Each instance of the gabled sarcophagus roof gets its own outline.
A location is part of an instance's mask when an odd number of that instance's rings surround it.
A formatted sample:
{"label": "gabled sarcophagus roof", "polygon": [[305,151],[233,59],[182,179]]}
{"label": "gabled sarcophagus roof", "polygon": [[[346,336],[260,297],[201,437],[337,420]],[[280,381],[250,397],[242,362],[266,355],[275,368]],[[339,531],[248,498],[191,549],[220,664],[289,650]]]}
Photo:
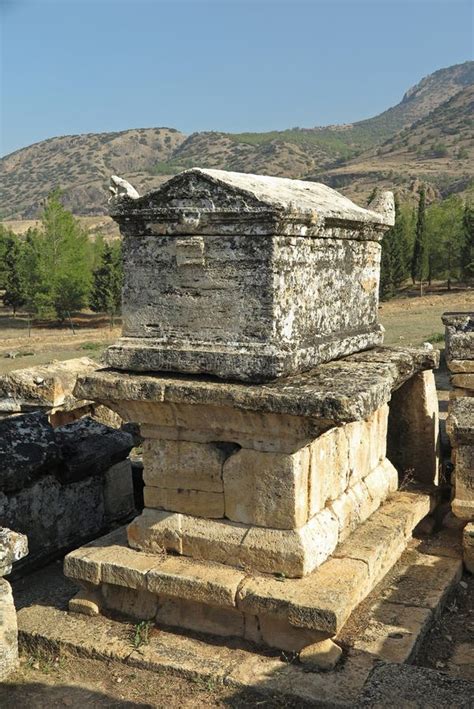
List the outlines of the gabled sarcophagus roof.
{"label": "gabled sarcophagus roof", "polygon": [[323,235],[324,227],[348,224],[363,226],[386,227],[393,224],[394,216],[393,198],[391,193],[382,193],[378,199],[370,205],[373,209],[365,209],[326,185],[313,182],[278,177],[240,173],[209,169],[194,168],[185,171],[166,182],[159,188],[137,198],[125,195],[113,200],[111,214],[118,221],[128,218],[138,217],[169,225],[165,232],[194,233],[204,232],[229,222],[234,233],[239,226],[240,233],[283,233],[287,235]]}

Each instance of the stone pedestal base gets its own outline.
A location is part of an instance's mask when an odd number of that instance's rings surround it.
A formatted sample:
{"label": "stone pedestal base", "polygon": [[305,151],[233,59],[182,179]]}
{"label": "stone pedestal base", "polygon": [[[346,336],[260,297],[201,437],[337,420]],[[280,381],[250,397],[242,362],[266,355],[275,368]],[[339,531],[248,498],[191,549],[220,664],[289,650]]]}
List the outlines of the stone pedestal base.
{"label": "stone pedestal base", "polygon": [[333,555],[313,572],[301,579],[290,579],[280,575],[258,574],[247,569],[182,557],[164,553],[160,556],[130,549],[127,544],[125,530],[119,530],[71,553],[65,558],[64,573],[79,582],[84,589],[70,603],[71,610],[88,614],[111,611],[139,620],[153,620],[160,626],[176,627],[215,635],[243,637],[255,643],[290,651],[298,651],[307,645],[338,634],[354,609],[367,595],[400,557],[414,528],[431,510],[433,503],[428,494],[419,492],[397,492],[335,549]]}

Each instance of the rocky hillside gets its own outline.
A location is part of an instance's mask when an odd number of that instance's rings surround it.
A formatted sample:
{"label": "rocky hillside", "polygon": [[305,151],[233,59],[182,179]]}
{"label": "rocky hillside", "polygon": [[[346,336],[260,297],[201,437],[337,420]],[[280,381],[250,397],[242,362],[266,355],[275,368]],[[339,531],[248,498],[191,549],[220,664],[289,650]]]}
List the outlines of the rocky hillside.
{"label": "rocky hillside", "polygon": [[419,180],[428,183],[436,194],[442,196],[467,190],[473,184],[474,146],[474,85],[470,85],[436,108],[426,116],[398,132],[379,146],[369,150],[339,167],[314,174],[308,178],[342,190],[357,201],[363,201],[375,185],[382,187],[398,188],[399,192],[416,191]]}
{"label": "rocky hillside", "polygon": [[472,87],[474,83],[474,62],[467,62],[433,73],[408,90],[400,103],[376,117],[353,124],[265,133],[228,134],[215,132],[202,132],[186,136],[172,128],[133,129],[117,133],[88,134],[53,138],[14,152],[1,160],[3,190],[0,199],[0,214],[4,219],[33,218],[38,215],[43,200],[52,189],[59,186],[63,191],[65,205],[78,215],[100,215],[106,211],[107,188],[110,174],[115,173],[125,177],[141,191],[157,186],[171,175],[191,166],[213,167],[232,170],[323,180],[360,199],[376,184],[398,184],[401,189],[409,189],[414,180],[425,179],[433,182],[434,188],[445,192],[463,188],[472,174],[472,120]]}

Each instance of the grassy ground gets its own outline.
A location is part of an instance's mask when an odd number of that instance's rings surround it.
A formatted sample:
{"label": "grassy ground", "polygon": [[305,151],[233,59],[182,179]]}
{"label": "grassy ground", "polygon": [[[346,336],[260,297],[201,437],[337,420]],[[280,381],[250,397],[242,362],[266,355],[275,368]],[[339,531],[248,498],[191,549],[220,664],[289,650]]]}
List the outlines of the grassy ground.
{"label": "grassy ground", "polygon": [[21,313],[14,319],[9,311],[0,308],[0,374],[16,369],[48,363],[54,360],[64,360],[86,356],[99,360],[103,350],[120,336],[120,327],[111,328],[107,318],[90,313],[83,313],[72,318],[73,331],[70,323],[61,325],[56,323],[35,323],[29,331],[27,317]]}
{"label": "grassy ground", "polygon": [[444,344],[444,326],[441,320],[442,314],[447,311],[463,311],[474,310],[474,289],[454,290],[448,292],[443,289],[434,289],[430,293],[421,297],[413,290],[390,301],[380,304],[379,317],[386,330],[384,342],[388,345],[420,345],[424,342],[429,341],[436,347]]}

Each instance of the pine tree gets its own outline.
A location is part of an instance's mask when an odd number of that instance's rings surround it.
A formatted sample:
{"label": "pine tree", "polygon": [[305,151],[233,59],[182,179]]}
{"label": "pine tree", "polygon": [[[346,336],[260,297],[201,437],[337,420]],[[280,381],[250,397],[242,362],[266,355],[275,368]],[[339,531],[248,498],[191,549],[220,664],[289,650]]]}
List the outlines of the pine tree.
{"label": "pine tree", "polygon": [[420,293],[421,295],[422,284],[426,270],[426,257],[427,259],[426,248],[425,209],[425,189],[421,188],[419,196],[419,199],[415,238],[411,268],[411,274],[413,282],[420,281]]}
{"label": "pine tree", "polygon": [[385,233],[385,234],[381,243],[381,256],[380,271],[379,294],[380,301],[389,300],[394,294],[393,274],[392,265],[392,257],[390,245],[390,235],[391,229]]}
{"label": "pine tree", "polygon": [[3,296],[4,305],[11,306],[13,311],[13,315],[15,316],[18,308],[24,305],[26,299],[25,288],[22,265],[22,253],[20,245],[17,239],[13,237],[9,237],[6,243],[6,247],[4,256],[5,274],[5,292]]}
{"label": "pine tree", "polygon": [[461,275],[466,281],[471,282],[474,278],[474,208],[470,205],[466,205],[464,209],[463,219],[462,223],[463,239],[460,256]]}
{"label": "pine tree", "polygon": [[100,264],[93,272],[93,282],[90,299],[90,307],[95,312],[104,312],[109,315],[112,327],[116,314],[120,311],[121,299],[122,277],[120,244],[115,249],[106,244],[104,246]]}
{"label": "pine tree", "polygon": [[85,232],[73,215],[61,205],[59,191],[55,191],[48,198],[41,219],[42,228],[35,237],[36,265],[36,290],[32,297],[32,301],[35,311],[44,316],[55,316],[64,321],[72,312],[80,309],[86,304],[90,288],[90,256],[92,247]]}
{"label": "pine tree", "polygon": [[406,278],[406,272],[404,250],[404,226],[400,209],[399,199],[395,199],[395,221],[394,225],[389,231],[392,278],[394,289],[398,289]]}

